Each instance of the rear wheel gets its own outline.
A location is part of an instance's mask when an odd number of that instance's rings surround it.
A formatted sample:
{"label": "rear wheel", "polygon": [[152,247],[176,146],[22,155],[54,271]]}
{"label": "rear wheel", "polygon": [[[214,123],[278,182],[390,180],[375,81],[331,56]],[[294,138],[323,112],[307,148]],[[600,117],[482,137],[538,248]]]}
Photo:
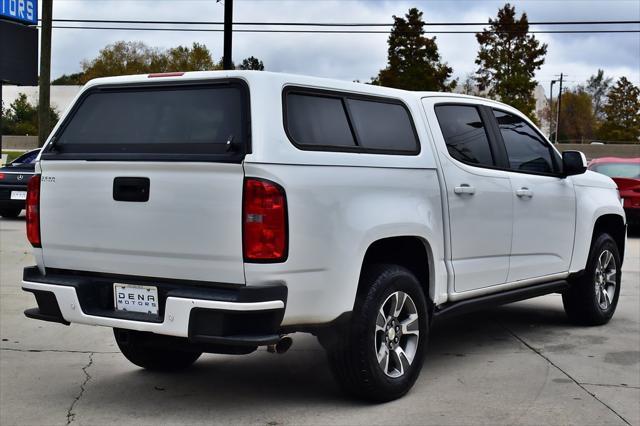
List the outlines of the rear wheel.
{"label": "rear wheel", "polygon": [[620,266],[621,265],[619,252],[616,243],[609,234],[603,233],[594,240],[584,273],[573,281],[570,288],[563,295],[563,302],[566,313],[573,322],[584,325],[601,325],[607,323],[613,315],[617,306],[620,290],[621,275]]}
{"label": "rear wheel", "polygon": [[422,365],[428,334],[428,315],[425,297],[418,281],[412,273],[403,267],[395,265],[376,265],[368,268],[364,272],[361,284],[366,289],[358,295],[350,323],[335,331],[335,339],[321,335],[321,341],[327,350],[329,362],[335,377],[345,391],[354,396],[369,400],[381,402],[397,399],[407,393],[418,378]]}
{"label": "rear wheel", "polygon": [[18,208],[4,207],[5,208],[0,208],[0,216],[8,218],[15,218],[19,216],[22,210],[22,208]]}
{"label": "rear wheel", "polygon": [[131,362],[136,365],[149,370],[160,371],[175,371],[187,368],[193,364],[200,356],[202,352],[189,350],[187,345],[176,344],[176,339],[171,337],[158,335],[151,333],[119,329],[114,329],[114,333],[117,344],[123,355]]}

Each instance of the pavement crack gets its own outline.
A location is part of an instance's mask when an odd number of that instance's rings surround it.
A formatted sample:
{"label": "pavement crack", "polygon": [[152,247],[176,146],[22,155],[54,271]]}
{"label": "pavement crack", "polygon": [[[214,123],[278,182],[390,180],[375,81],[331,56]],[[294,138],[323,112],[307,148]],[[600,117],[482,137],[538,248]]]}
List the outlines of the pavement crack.
{"label": "pavement crack", "polygon": [[542,353],[542,352],[531,345],[502,323],[494,319],[495,322],[502,327],[512,336],[521,343],[546,361],[561,372],[575,384],[592,397],[608,409],[626,424],[631,426],[631,423],[611,407],[586,388],[585,385],[579,382],[568,373],[556,364],[549,358]]}
{"label": "pavement crack", "polygon": [[640,387],[636,386],[631,386],[622,384],[620,385],[608,384],[604,384],[590,383],[582,382],[579,384],[587,386],[608,387],[616,388],[631,389],[640,389]]}
{"label": "pavement crack", "polygon": [[91,377],[87,370],[92,366],[93,362],[93,357],[94,353],[89,353],[89,361],[82,369],[85,376],[83,381],[80,386],[80,391],[76,397],[72,402],[67,412],[67,421],[66,425],[69,426],[75,419],[76,414],[74,411],[74,407],[84,394],[86,384],[90,381]]}

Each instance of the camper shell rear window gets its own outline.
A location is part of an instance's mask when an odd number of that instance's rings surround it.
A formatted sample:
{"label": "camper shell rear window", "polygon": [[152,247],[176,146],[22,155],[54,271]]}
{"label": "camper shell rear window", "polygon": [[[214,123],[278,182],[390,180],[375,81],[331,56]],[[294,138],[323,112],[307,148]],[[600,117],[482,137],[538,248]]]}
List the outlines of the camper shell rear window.
{"label": "camper shell rear window", "polygon": [[249,107],[248,86],[243,82],[226,80],[222,82],[191,82],[184,84],[155,84],[109,85],[92,88],[83,94],[56,133],[43,158],[57,159],[114,160],[160,160],[240,162],[250,150]]}

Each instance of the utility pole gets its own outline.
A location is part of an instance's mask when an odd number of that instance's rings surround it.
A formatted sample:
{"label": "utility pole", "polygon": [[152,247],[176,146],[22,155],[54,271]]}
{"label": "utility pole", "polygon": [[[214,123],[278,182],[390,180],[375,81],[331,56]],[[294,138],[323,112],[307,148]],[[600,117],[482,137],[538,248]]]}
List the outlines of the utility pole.
{"label": "utility pole", "polygon": [[51,55],[52,12],[52,0],[42,0],[42,14],[41,43],[40,48],[41,52],[40,61],[39,86],[39,98],[38,119],[39,129],[38,136],[39,146],[43,146],[49,134],[51,127],[49,110],[50,104],[50,77]]}
{"label": "utility pole", "polygon": [[553,131],[553,87],[556,82],[556,80],[551,80],[550,88],[549,107],[549,137],[550,141],[552,139]]}
{"label": "utility pole", "polygon": [[224,37],[223,64],[223,70],[229,70],[233,69],[232,56],[232,32],[233,10],[233,0],[224,0]]}
{"label": "utility pole", "polygon": [[559,90],[557,104],[557,111],[555,131],[554,143],[557,143],[558,133],[559,124],[560,120],[561,102],[562,91],[563,77],[564,77],[563,73],[560,74],[559,85]]}

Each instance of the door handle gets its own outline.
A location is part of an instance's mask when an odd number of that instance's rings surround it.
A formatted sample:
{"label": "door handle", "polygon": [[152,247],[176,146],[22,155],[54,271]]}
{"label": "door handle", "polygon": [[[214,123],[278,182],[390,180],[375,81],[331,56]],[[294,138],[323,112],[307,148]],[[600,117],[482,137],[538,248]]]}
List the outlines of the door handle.
{"label": "door handle", "polygon": [[475,194],[475,188],[467,184],[461,184],[460,186],[456,186],[454,189],[454,193],[459,195],[466,194],[472,195]]}
{"label": "door handle", "polygon": [[526,197],[530,198],[533,197],[533,191],[526,187],[523,187],[517,190],[516,191],[516,195],[521,198]]}

